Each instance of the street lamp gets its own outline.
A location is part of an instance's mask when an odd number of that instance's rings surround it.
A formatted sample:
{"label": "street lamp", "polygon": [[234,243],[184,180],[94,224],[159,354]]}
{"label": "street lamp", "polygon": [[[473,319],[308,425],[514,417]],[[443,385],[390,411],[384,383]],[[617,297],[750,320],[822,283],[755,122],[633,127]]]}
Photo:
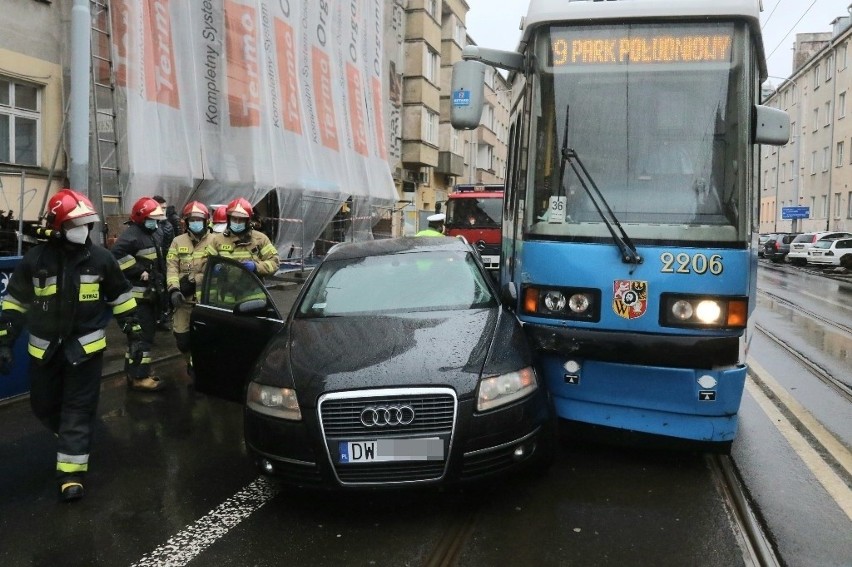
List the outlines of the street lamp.
{"label": "street lamp", "polygon": [[[767,78],[776,79],[783,81],[775,90],[774,94],[779,97],[779,108],[780,106],[780,91],[785,81],[793,84],[793,104],[797,104],[797,118],[796,122],[798,130],[802,128],[801,118],[802,112],[801,90],[795,80],[788,78],[768,75]],[[800,174],[801,140],[796,131],[792,132],[791,143],[796,144],[795,159],[793,167],[795,185],[794,192],[794,205],[798,207],[800,196]],[[777,227],[777,218],[780,213],[778,206],[778,197],[780,166],[780,158],[781,148],[778,148],[776,170],[776,203],[775,224]],[[798,217],[792,220],[792,232],[798,232]],[[800,99],[797,100],[797,92]]]}

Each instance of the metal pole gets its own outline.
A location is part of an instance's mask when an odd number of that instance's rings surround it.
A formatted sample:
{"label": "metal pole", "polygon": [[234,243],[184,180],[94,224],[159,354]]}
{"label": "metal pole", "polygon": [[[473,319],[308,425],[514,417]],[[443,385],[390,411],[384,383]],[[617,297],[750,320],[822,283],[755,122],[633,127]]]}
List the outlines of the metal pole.
{"label": "metal pole", "polygon": [[88,183],[90,119],[89,106],[90,97],[91,31],[91,20],[89,0],[74,0],[71,16],[70,96],[69,127],[70,134],[69,147],[70,160],[69,173],[70,184],[73,189],[88,196],[89,190]]}
{"label": "metal pole", "polygon": [[18,223],[17,246],[17,255],[22,257],[23,228],[23,220],[24,198],[25,187],[26,171],[21,171],[21,180],[19,200],[19,218]]}
{"label": "metal pole", "polygon": [[302,220],[301,227],[302,225],[301,236],[301,259],[300,263],[301,267],[300,275],[304,278],[305,262],[305,219],[306,217],[304,195],[300,196],[302,215],[301,214]]}

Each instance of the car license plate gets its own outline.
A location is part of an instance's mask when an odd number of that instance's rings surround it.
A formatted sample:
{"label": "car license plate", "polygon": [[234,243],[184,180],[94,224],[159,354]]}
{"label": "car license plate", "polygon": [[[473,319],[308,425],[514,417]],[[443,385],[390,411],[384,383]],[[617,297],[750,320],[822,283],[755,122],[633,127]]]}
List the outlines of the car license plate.
{"label": "car license plate", "polygon": [[444,441],[439,438],[416,438],[414,439],[387,439],[360,441],[339,441],[339,464],[375,462],[410,461],[444,460]]}

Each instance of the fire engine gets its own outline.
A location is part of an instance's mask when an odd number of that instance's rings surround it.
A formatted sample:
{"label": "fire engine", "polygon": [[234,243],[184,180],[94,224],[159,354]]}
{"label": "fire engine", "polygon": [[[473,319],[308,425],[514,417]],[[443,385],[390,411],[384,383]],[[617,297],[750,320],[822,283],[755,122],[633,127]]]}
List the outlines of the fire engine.
{"label": "fire engine", "polygon": [[445,234],[449,236],[461,235],[477,248],[485,268],[494,271],[499,270],[501,245],[501,229],[503,202],[503,184],[457,184],[448,198],[446,206]]}

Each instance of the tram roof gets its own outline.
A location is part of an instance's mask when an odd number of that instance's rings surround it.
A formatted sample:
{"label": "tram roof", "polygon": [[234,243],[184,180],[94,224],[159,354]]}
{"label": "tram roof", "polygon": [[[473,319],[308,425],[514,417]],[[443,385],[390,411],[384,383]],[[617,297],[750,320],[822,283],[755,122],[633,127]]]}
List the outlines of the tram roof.
{"label": "tram roof", "polygon": [[751,28],[759,50],[762,74],[766,73],[759,16],[762,9],[762,0],[611,0],[607,1],[591,0],[530,0],[527,16],[524,20],[520,51],[528,43],[534,30],[539,26],[561,21],[573,21],[582,20],[589,23],[599,20],[626,19],[650,19],[657,20],[669,18],[727,18],[731,17],[745,20]]}

